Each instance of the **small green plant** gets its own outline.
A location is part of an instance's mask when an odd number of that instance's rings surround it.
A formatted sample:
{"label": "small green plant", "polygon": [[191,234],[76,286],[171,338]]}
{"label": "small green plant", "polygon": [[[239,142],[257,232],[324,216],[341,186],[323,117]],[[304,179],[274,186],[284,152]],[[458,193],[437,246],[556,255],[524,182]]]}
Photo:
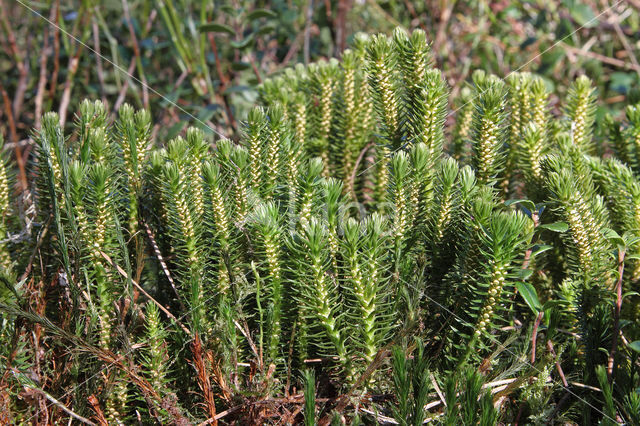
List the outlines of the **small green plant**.
{"label": "small green plant", "polygon": [[[538,76],[516,73],[505,81],[478,70],[462,94],[453,134],[445,127],[449,89],[441,73],[433,67],[425,33],[396,31],[393,36],[359,37],[343,59],[295,68],[261,85],[261,104],[251,111],[239,141],[208,141],[204,132],[193,127],[164,144],[151,138],[149,114],[124,105],[112,124],[100,102],[83,102],[72,134],[65,133],[55,112],[44,115],[31,169],[35,213],[31,239],[13,238],[15,201],[10,191],[10,165],[0,162],[0,259],[4,267],[2,302],[2,361],[8,366],[0,389],[8,395],[7,411],[16,424],[69,416],[120,425],[144,416],[157,423],[234,422],[374,423],[393,417],[399,424],[494,424],[500,422],[633,422],[638,399],[638,267],[640,192],[635,159],[637,140],[635,109],[629,108],[625,123],[606,122],[612,142],[602,141],[595,116],[596,95],[589,80],[581,76],[570,89],[561,113],[549,109],[550,92]],[[598,156],[608,144],[625,159]],[[45,380],[35,384],[28,374],[36,366]],[[26,388],[45,398],[31,405]]]}

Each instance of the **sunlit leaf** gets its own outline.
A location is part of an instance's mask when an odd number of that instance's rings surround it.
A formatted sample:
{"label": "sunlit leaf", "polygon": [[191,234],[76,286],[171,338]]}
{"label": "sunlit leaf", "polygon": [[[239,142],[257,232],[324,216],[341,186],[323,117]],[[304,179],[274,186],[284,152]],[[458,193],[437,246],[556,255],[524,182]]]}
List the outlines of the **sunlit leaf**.
{"label": "sunlit leaf", "polygon": [[569,228],[568,226],[569,225],[564,222],[557,222],[549,224],[544,224],[539,226],[540,228],[549,230],[555,232],[562,233],[566,232]]}
{"label": "sunlit leaf", "polygon": [[235,31],[229,26],[224,24],[212,23],[207,23],[199,27],[199,31],[202,32],[226,33],[230,35],[234,35]]}

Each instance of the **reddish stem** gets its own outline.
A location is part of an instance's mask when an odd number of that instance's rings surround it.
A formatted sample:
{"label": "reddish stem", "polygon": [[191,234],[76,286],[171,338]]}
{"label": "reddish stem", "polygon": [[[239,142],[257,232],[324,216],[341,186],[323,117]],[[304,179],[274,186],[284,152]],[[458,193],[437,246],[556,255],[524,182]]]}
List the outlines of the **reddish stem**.
{"label": "reddish stem", "polygon": [[607,373],[610,380],[612,379],[615,353],[617,349],[620,315],[622,303],[622,285],[624,269],[625,250],[618,250],[618,280],[616,284],[616,303],[614,313],[614,323],[612,341],[612,346],[608,360]]}
{"label": "reddish stem", "polygon": [[553,344],[551,340],[547,340],[547,346],[550,352],[553,356],[555,358],[555,362],[556,368],[562,380],[564,386],[568,388],[568,383],[556,355]]}
{"label": "reddish stem", "polygon": [[539,313],[536,320],[534,324],[532,336],[532,343],[531,360],[531,364],[535,364],[536,355],[537,333],[540,324],[542,319],[544,316],[544,312],[539,312]]}

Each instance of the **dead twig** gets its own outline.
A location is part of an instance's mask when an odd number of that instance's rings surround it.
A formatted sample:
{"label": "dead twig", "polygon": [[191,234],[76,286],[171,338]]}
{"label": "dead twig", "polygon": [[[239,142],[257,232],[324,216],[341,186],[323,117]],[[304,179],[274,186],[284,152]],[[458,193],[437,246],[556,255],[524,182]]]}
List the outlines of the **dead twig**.
{"label": "dead twig", "polygon": [[263,372],[263,361],[257,348],[252,338],[251,337],[250,332],[246,323],[246,322],[242,325],[239,324],[237,320],[234,319],[233,322],[247,340],[248,343],[258,362],[258,366],[261,372]]}
{"label": "dead twig", "polygon": [[612,24],[615,31],[632,63],[636,68],[636,72],[640,73],[637,69],[640,68],[640,64],[639,64],[632,47],[629,42],[619,23],[621,19],[620,17],[612,12],[610,7],[607,8],[608,14],[611,18]]}
{"label": "dead twig", "polygon": [[205,426],[213,423],[220,419],[221,419],[234,412],[239,410],[239,409],[243,407],[239,405],[237,406],[236,406],[221,412],[214,417],[210,418],[207,420],[199,424],[198,426]]}
{"label": "dead twig", "polygon": [[54,65],[53,70],[51,76],[49,90],[49,98],[53,98],[57,88],[57,81],[59,72],[60,62],[59,64],[60,52],[60,29],[59,25],[60,13],[60,4],[59,0],[55,0],[55,7],[52,8],[52,14],[54,17],[54,35],[53,42],[54,52],[53,56],[54,60]]}
{"label": "dead twig", "polygon": [[346,31],[346,25],[347,15],[351,7],[351,0],[339,0],[337,7],[336,19],[335,20],[336,55],[337,57],[341,57],[342,53],[346,47],[346,40],[347,36]]}
{"label": "dead twig", "polygon": [[433,373],[429,372],[430,378],[431,381],[437,394],[444,406],[447,406],[444,396],[439,387],[437,382],[434,377]]}
{"label": "dead twig", "polygon": [[95,414],[100,425],[101,426],[108,426],[108,421],[107,421],[101,408],[97,397],[93,394],[88,397],[88,401]]}
{"label": "dead twig", "polygon": [[[18,141],[17,131],[13,113],[8,95],[2,83],[0,83],[0,90],[5,108],[5,113],[8,123],[12,140],[13,141]],[[15,152],[16,162],[18,166],[18,175],[21,191],[26,191],[28,187],[28,183],[25,166],[25,163],[20,144],[16,144],[14,150]]]}
{"label": "dead twig", "polygon": [[[117,111],[124,102],[126,94],[129,88],[130,83],[130,79],[126,79],[119,93],[114,105],[113,112]],[[131,75],[135,69],[136,61],[135,63],[135,58],[132,58],[129,66],[127,70],[127,75]]]}
{"label": "dead twig", "polygon": [[0,81],[0,92],[2,96],[4,107],[4,112],[7,119],[10,133],[11,141],[18,141],[17,131],[14,118],[12,109],[8,94],[3,85]]}
{"label": "dead twig", "polygon": [[443,6],[439,18],[439,22],[438,27],[434,41],[433,51],[438,54],[446,37],[446,31],[447,27],[452,15],[453,10],[456,4],[456,0],[448,2],[443,2]]}
{"label": "dead twig", "polygon": [[616,58],[612,58],[598,53],[581,49],[562,43],[563,49],[573,54],[597,60],[603,63],[616,67],[635,71],[640,73],[640,67],[632,63],[621,60]]}
{"label": "dead twig", "polygon": [[310,61],[310,37],[311,27],[313,16],[313,0],[308,0],[306,15],[304,32],[303,55],[305,65],[308,65]]}

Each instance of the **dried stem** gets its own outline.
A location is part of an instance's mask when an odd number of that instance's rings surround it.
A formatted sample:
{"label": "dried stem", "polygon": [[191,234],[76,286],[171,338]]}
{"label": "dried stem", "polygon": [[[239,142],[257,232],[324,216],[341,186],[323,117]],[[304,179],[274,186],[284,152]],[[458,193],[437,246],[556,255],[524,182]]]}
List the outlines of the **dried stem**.
{"label": "dried stem", "polygon": [[[43,103],[47,80],[47,70],[49,39],[49,26],[47,25],[44,30],[43,46],[42,46],[39,64],[40,70],[35,101],[35,129],[40,131],[43,111]],[[55,18],[54,13],[56,8],[51,8],[49,19],[52,22]]]}
{"label": "dried stem", "polygon": [[129,11],[128,0],[122,0],[123,10],[130,34],[135,58],[137,64],[138,72],[140,79],[142,83],[143,103],[145,109],[150,110],[148,86],[146,78],[142,65],[140,50],[138,42],[130,15]]}
{"label": "dried stem", "polygon": [[28,73],[27,64],[24,60],[24,56],[17,44],[15,35],[6,15],[6,11],[7,9],[2,1],[0,1],[0,21],[8,41],[10,50],[13,57],[15,66],[18,71],[19,77],[13,103],[13,115],[15,118],[19,117],[27,87],[27,83]]}
{"label": "dried stem", "polygon": [[[61,126],[65,125],[69,105],[71,98],[71,92],[74,84],[75,76],[79,67],[80,57],[85,45],[82,40],[78,40],[78,41],[74,55],[70,57],[68,66],[67,75],[60,103],[59,114]],[[85,16],[84,19],[88,19],[88,12]]]}
{"label": "dried stem", "polygon": [[[9,97],[3,85],[0,82],[0,91],[3,100],[5,113],[8,123],[12,140],[13,141],[17,142],[18,140],[16,125]],[[21,190],[23,191],[27,190],[28,186],[27,176],[26,174],[24,158],[22,153],[21,144],[16,143],[14,148],[15,152],[16,162],[18,166],[18,176]]]}
{"label": "dried stem", "polygon": [[553,343],[551,340],[547,340],[547,346],[550,352],[553,356],[555,360],[555,362],[556,368],[562,380],[564,387],[568,387],[568,383],[565,376],[554,349]]}
{"label": "dried stem", "polygon": [[60,4],[59,0],[56,0],[52,13],[54,17],[54,36],[53,40],[54,54],[53,56],[54,60],[54,67],[51,75],[49,91],[49,97],[53,98],[55,94],[57,86],[57,82],[60,64],[59,62],[60,54],[60,32],[59,28],[60,12]]}
{"label": "dried stem", "polygon": [[615,354],[617,349],[620,317],[622,302],[622,287],[624,267],[625,250],[618,250],[618,280],[616,284],[616,302],[614,312],[614,319],[611,351],[608,358],[607,373],[610,380],[612,380]]}
{"label": "dried stem", "polygon": [[104,74],[101,51],[100,46],[99,29],[97,20],[94,16],[92,19],[93,40],[94,44],[94,50],[96,53],[96,71],[100,86],[101,100],[102,98],[103,103],[107,103],[105,87],[105,83]]}
{"label": "dried stem", "polygon": [[535,364],[536,356],[537,332],[540,324],[544,316],[544,312],[539,312],[535,322],[534,325],[532,333],[532,339],[531,360],[530,362],[533,366],[534,362]]}

